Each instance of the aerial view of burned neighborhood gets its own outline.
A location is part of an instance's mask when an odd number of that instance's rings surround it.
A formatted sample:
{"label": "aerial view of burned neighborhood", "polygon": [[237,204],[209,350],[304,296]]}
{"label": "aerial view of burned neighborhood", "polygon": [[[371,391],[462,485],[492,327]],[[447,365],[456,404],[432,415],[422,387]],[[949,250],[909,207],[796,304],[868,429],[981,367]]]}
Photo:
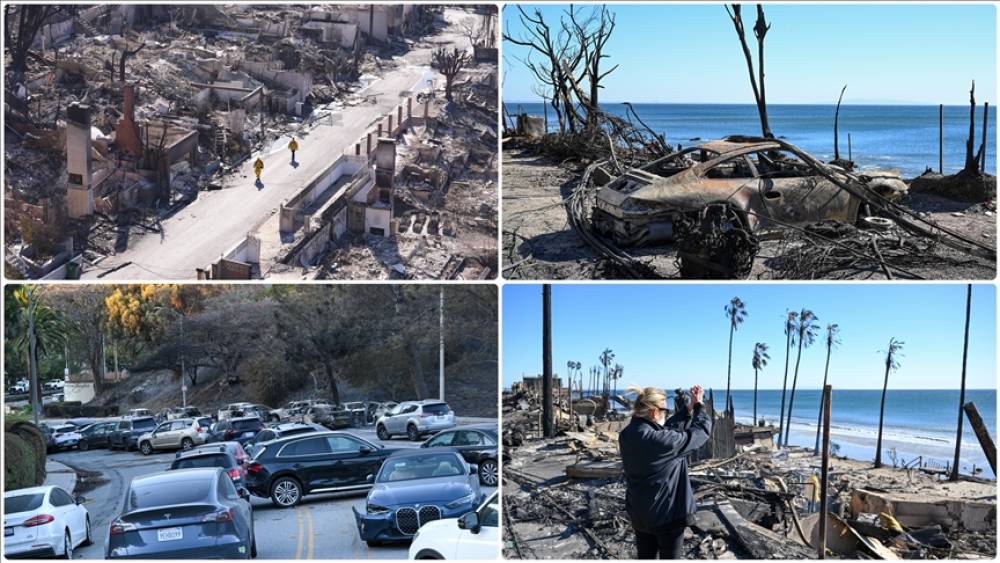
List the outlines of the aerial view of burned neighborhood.
{"label": "aerial view of burned neighborhood", "polygon": [[[996,11],[993,5],[895,5],[623,5],[614,3],[604,6],[508,5],[503,8],[503,276],[508,279],[993,279],[996,271]],[[866,42],[844,42],[841,30],[849,27]]]}
{"label": "aerial view of burned neighborhood", "polygon": [[497,275],[498,185],[498,22],[496,6],[449,6],[397,4],[243,5],[57,5],[9,4],[4,7],[5,273],[9,279],[488,279]]}
{"label": "aerial view of burned neighborhood", "polygon": [[4,287],[4,558],[207,560],[211,559],[495,559],[499,558],[497,350],[497,288],[491,284],[337,284],[61,284],[12,284]]}

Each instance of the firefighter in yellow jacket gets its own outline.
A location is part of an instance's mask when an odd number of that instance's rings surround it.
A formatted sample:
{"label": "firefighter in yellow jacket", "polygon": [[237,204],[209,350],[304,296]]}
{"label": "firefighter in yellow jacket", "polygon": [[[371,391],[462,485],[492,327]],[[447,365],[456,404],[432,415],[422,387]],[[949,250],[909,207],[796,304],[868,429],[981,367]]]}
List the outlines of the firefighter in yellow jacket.
{"label": "firefighter in yellow jacket", "polygon": [[298,143],[293,137],[288,145],[288,148],[291,152],[291,163],[294,164],[296,163],[295,154],[298,149]]}
{"label": "firefighter in yellow jacket", "polygon": [[264,163],[259,156],[254,163],[254,167],[255,173],[257,180],[261,180],[260,179],[261,174],[264,167]]}

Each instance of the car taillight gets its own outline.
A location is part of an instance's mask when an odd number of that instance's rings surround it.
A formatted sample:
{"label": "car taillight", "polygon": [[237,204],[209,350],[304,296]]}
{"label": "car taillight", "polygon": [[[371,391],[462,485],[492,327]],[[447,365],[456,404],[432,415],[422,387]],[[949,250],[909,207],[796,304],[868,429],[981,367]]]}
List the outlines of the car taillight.
{"label": "car taillight", "polygon": [[225,431],[224,437],[227,439],[231,438],[235,433],[235,429],[230,429]]}
{"label": "car taillight", "polygon": [[110,525],[109,532],[112,536],[124,534],[129,531],[134,531],[136,528],[135,524],[118,521],[113,521]]}
{"label": "car taillight", "polygon": [[23,526],[26,527],[33,527],[46,524],[51,522],[55,520],[54,516],[47,514],[39,514],[24,521]]}
{"label": "car taillight", "polygon": [[228,470],[228,474],[234,481],[241,478],[241,475],[239,469],[235,468]]}
{"label": "car taillight", "polygon": [[256,462],[252,462],[247,468],[248,473],[258,473],[262,472],[264,468],[261,463]]}
{"label": "car taillight", "polygon": [[196,426],[195,429],[196,432],[200,433],[204,431],[203,427],[199,426]]}
{"label": "car taillight", "polygon": [[211,513],[204,516],[202,520],[204,522],[215,522],[219,523],[232,522],[233,520],[233,516],[230,510],[227,510]]}

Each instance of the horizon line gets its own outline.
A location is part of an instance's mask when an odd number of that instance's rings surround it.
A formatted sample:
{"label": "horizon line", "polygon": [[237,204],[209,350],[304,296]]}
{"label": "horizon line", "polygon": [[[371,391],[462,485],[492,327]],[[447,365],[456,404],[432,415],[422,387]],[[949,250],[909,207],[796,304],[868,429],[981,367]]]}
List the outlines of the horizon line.
{"label": "horizon line", "polygon": [[[705,105],[709,106],[718,105],[744,105],[756,107],[756,103],[746,102],[703,102],[681,101],[660,101],[654,102],[650,101],[640,102],[614,101],[604,101],[600,105],[611,104],[616,105],[630,103],[634,105]],[[914,106],[936,107],[943,105],[947,107],[966,107],[970,104],[959,103],[947,104],[925,102],[889,101],[882,101],[878,102],[868,102],[842,103],[841,106]],[[769,102],[768,106],[788,106],[821,105],[837,106],[835,102]],[[547,100],[506,100],[502,103],[509,104],[535,104],[548,103]]]}

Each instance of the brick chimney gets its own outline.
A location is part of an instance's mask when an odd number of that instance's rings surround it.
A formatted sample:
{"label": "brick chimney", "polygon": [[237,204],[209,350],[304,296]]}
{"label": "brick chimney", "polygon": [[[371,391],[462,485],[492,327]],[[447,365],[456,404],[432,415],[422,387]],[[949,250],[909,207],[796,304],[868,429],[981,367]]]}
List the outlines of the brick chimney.
{"label": "brick chimney", "polygon": [[115,140],[117,145],[124,150],[136,157],[141,157],[143,152],[142,144],[139,133],[139,129],[134,119],[135,92],[133,84],[125,84],[123,92],[123,113],[116,126],[116,133]]}

